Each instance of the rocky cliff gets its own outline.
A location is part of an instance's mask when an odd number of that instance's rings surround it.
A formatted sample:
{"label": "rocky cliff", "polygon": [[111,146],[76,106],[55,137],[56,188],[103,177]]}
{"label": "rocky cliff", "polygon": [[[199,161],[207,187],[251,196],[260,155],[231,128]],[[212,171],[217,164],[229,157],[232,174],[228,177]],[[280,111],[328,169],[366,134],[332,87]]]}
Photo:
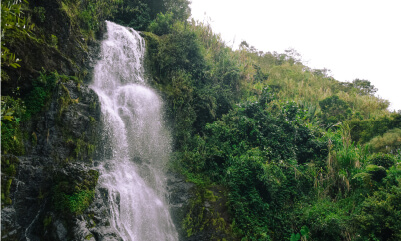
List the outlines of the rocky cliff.
{"label": "rocky cliff", "polygon": [[78,27],[73,25],[72,20],[64,9],[61,1],[33,1],[25,11],[31,13],[41,8],[43,17],[42,22],[36,14],[28,16],[37,27],[27,36],[17,36],[7,43],[9,48],[22,60],[20,69],[2,65],[2,70],[9,79],[2,81],[2,96],[24,99],[26,111],[21,119],[14,139],[19,143],[19,151],[9,150],[2,145],[2,220],[2,240],[76,240],[71,230],[75,227],[79,217],[92,201],[98,175],[97,171],[91,169],[99,142],[99,134],[101,129],[100,108],[97,95],[86,86],[91,77],[91,69],[98,52],[98,45],[102,35],[102,27],[93,39],[85,39]]}
{"label": "rocky cliff", "polygon": [[[2,82],[2,95],[24,99],[26,107],[26,112],[20,123],[14,139],[19,143],[12,151],[2,150],[1,165],[2,196],[1,227],[1,236],[3,240],[121,240],[118,234],[111,229],[108,219],[109,209],[107,190],[96,186],[99,174],[96,170],[97,161],[102,155],[102,123],[98,98],[88,86],[92,77],[92,70],[99,53],[99,44],[103,37],[105,30],[103,23],[90,34],[81,29],[62,1],[41,0],[30,2],[27,12],[42,13],[30,15],[31,21],[36,24],[35,30],[30,36],[15,38],[8,46],[21,60],[19,69],[2,65],[2,69],[9,79]],[[218,240],[224,238],[230,240],[230,236],[226,234],[226,224],[231,221],[226,217],[221,217],[226,202],[224,190],[218,187],[208,190],[187,182],[178,174],[170,171],[167,176],[171,212],[181,240]]]}

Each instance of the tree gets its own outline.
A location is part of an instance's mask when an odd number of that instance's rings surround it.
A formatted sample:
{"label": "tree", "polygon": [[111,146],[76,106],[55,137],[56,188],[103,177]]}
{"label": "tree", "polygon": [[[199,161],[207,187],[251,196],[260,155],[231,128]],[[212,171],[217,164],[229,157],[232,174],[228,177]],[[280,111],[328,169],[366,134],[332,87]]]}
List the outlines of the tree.
{"label": "tree", "polygon": [[287,61],[289,61],[291,65],[297,63],[301,63],[301,54],[296,51],[296,50],[292,48],[289,48],[285,50],[287,57],[286,56]]}
{"label": "tree", "polygon": [[249,44],[244,40],[240,43],[240,48],[249,48]]}
{"label": "tree", "polygon": [[322,117],[323,121],[327,124],[335,124],[335,123],[343,121],[349,118],[351,114],[351,110],[349,107],[348,103],[341,99],[336,95],[327,98],[321,101],[319,101],[319,105],[322,111]]}
{"label": "tree", "polygon": [[367,80],[355,79],[352,83],[353,87],[357,89],[358,93],[362,95],[374,95],[377,91],[378,90],[375,86],[371,84],[371,82]]}

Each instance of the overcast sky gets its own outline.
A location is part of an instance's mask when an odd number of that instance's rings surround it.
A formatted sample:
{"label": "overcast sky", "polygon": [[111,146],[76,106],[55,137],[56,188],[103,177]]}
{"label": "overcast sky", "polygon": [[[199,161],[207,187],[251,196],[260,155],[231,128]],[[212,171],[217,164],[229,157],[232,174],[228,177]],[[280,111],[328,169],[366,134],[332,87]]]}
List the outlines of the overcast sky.
{"label": "overcast sky", "polygon": [[227,45],[236,49],[243,39],[258,50],[283,53],[285,49],[293,48],[301,54],[305,64],[310,67],[319,69],[326,68],[331,70],[331,76],[340,81],[351,81],[357,78],[368,80],[379,89],[378,96],[391,101],[390,110],[401,110],[401,1],[395,0],[370,1],[365,0],[235,0],[192,0],[192,17],[197,20],[210,22],[215,33],[220,33]]}

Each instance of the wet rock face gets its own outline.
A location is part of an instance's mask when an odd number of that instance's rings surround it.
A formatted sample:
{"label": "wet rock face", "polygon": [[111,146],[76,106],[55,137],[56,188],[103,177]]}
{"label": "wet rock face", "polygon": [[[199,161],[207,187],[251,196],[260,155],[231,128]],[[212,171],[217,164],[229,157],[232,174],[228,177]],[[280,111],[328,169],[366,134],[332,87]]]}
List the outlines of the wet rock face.
{"label": "wet rock face", "polygon": [[78,240],[85,240],[108,241],[123,241],[123,240],[116,231],[116,230],[111,227],[110,221],[110,206],[108,198],[109,194],[107,189],[97,187],[95,192],[95,196],[93,201],[90,206],[86,209],[84,214],[77,218],[74,222],[74,237]]}
{"label": "wet rock face", "polygon": [[[16,157],[18,161],[14,176],[10,177],[11,183],[9,194],[12,203],[2,208],[2,240],[24,240],[28,238],[32,240],[74,240],[72,231],[78,218],[73,215],[66,215],[55,206],[55,188],[61,181],[75,185],[70,188],[77,188],[81,191],[88,191],[95,186],[96,173],[90,171],[101,127],[100,120],[100,110],[97,95],[85,85],[76,83],[72,80],[66,81],[60,80],[46,112],[33,117],[30,121],[23,124],[23,129],[28,137],[34,132],[37,139],[33,144],[31,138],[26,138],[24,145],[26,149],[24,156]],[[60,100],[63,97],[69,97],[62,108]],[[2,156],[2,160],[10,159],[9,155]]]}
{"label": "wet rock face", "polygon": [[191,183],[186,182],[184,177],[176,173],[168,172],[167,175],[167,188],[169,195],[168,199],[170,206],[170,212],[171,216],[176,228],[179,235],[180,240],[186,240],[186,233],[182,225],[182,221],[185,217],[188,210],[190,201],[193,197],[192,189],[194,189],[195,185]]}
{"label": "wet rock face", "polygon": [[202,187],[186,181],[185,177],[179,174],[172,172],[167,172],[167,186],[169,194],[170,211],[174,223],[179,235],[179,240],[184,241],[200,241],[223,240],[239,240],[233,233],[230,227],[232,222],[227,207],[227,190],[221,186],[216,186]]}

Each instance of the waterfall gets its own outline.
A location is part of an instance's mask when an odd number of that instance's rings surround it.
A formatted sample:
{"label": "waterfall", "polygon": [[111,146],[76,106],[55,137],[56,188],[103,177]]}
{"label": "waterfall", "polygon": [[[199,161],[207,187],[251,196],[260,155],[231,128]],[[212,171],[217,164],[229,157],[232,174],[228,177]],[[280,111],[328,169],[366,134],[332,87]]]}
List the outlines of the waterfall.
{"label": "waterfall", "polygon": [[171,219],[166,199],[165,179],[163,169],[169,157],[171,146],[171,138],[163,123],[163,103],[159,96],[145,84],[143,62],[145,47],[144,40],[135,30],[107,21],[107,38],[102,42],[100,59],[95,66],[93,82],[90,87],[99,95],[104,126],[103,140],[104,148],[104,158],[99,166],[100,175],[98,186],[108,190],[108,197],[111,213],[110,224],[124,240],[178,240],[178,235]]}

